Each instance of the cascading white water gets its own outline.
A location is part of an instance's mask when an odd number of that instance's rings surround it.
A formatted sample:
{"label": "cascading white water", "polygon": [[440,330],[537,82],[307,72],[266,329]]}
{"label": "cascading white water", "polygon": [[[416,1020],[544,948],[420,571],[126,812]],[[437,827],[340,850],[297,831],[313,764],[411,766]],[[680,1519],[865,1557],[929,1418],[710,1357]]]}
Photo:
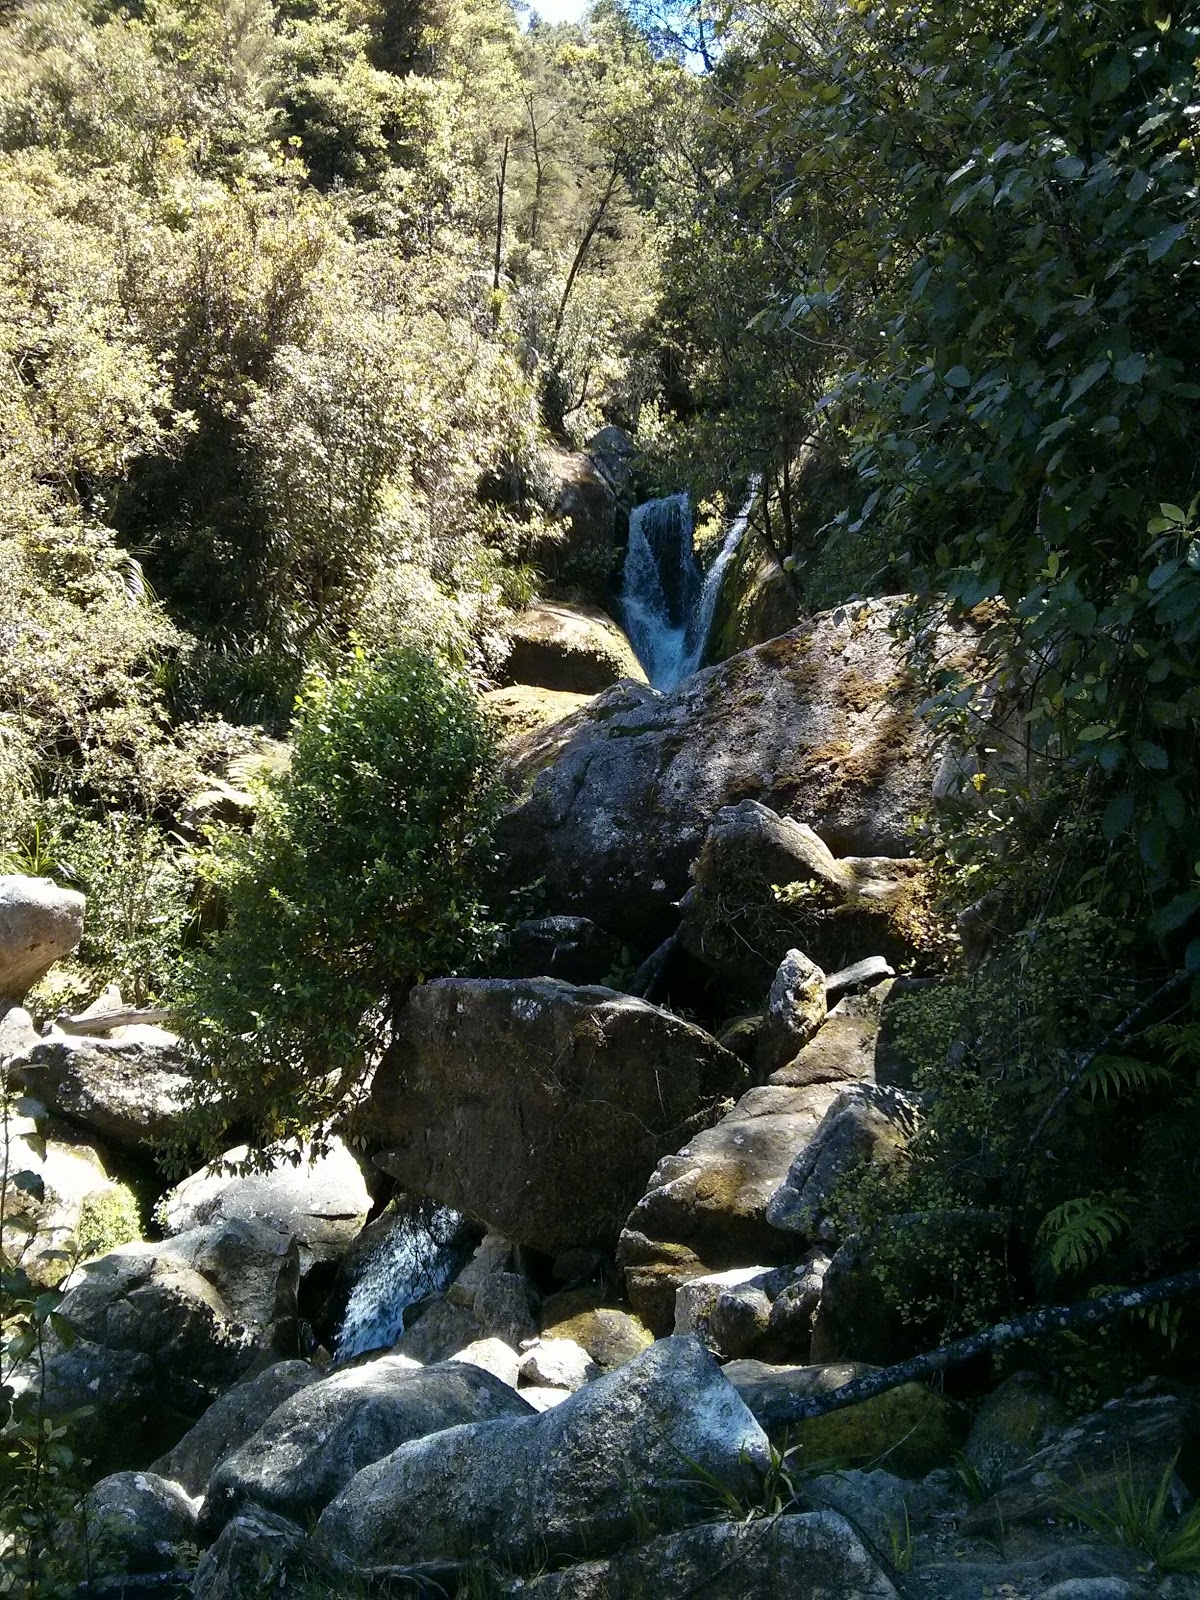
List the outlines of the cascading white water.
{"label": "cascading white water", "polygon": [[703,659],[724,575],[743,538],[759,486],[754,479],[747,500],[729,526],[719,553],[703,580],[694,550],[691,506],[686,493],[650,501],[636,507],[632,514],[620,601],[621,621],[652,686],[669,690],[697,670]]}
{"label": "cascading white water", "polygon": [[371,1351],[392,1347],[404,1331],[406,1310],[417,1301],[445,1289],[462,1261],[462,1216],[447,1208],[437,1208],[429,1218],[403,1217],[381,1234],[353,1284],[336,1339],[335,1359],[340,1362]]}

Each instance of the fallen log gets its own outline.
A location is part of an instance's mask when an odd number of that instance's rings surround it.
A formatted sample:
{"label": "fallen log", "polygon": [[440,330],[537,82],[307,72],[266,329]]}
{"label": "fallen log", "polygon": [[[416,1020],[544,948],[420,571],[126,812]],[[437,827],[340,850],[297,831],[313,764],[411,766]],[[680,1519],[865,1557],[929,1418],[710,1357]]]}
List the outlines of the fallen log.
{"label": "fallen log", "polygon": [[134,1025],[161,1025],[171,1020],[172,1012],[167,1008],[128,1008],[72,1015],[63,1012],[55,1020],[55,1025],[60,1031],[75,1035],[88,1035],[109,1033],[117,1028]]}
{"label": "fallen log", "polygon": [[1134,1310],[1200,1292],[1200,1269],[1192,1269],[1130,1289],[1115,1291],[1073,1304],[1040,1308],[856,1379],[836,1389],[816,1395],[796,1395],[793,1402],[784,1399],[773,1410],[773,1419],[782,1425],[816,1417],[865,1401],[909,1382],[927,1378],[954,1365],[1011,1344],[1044,1338],[1067,1329],[1101,1325],[1127,1310]]}

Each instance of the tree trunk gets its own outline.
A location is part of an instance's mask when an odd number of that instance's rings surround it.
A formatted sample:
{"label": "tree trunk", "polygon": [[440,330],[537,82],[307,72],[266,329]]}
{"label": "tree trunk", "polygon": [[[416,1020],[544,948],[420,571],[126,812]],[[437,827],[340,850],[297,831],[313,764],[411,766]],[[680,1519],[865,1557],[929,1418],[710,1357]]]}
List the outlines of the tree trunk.
{"label": "tree trunk", "polygon": [[619,157],[614,157],[612,166],[604,192],[575,253],[559,305],[552,332],[551,347],[556,346],[561,330],[570,296],[591,244],[612,200],[620,180]]}

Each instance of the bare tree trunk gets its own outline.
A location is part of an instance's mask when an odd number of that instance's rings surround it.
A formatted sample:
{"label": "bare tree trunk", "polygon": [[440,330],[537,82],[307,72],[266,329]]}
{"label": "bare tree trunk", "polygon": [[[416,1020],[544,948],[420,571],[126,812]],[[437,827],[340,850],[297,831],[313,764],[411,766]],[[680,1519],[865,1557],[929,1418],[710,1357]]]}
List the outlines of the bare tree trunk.
{"label": "bare tree trunk", "polygon": [[[507,136],[504,143],[500,168],[497,178],[497,211],[494,258],[493,287],[494,294],[498,297],[500,291],[503,239],[506,176],[510,145],[510,141]],[[499,322],[499,306],[498,298],[493,310],[494,321]]]}
{"label": "bare tree trunk", "polygon": [[559,305],[552,332],[551,345],[556,345],[564,320],[569,298],[596,233],[613,198],[620,180],[619,157],[614,157],[613,163],[604,192],[575,253]]}
{"label": "bare tree trunk", "polygon": [[1064,1330],[1105,1324],[1125,1310],[1134,1310],[1200,1292],[1200,1269],[1192,1269],[1130,1289],[1116,1291],[1071,1305],[1044,1307],[854,1380],[834,1390],[818,1394],[799,1394],[781,1406],[773,1402],[773,1419],[782,1424],[818,1417],[872,1398],[908,1382],[927,1378],[952,1366],[1008,1345],[1047,1337]]}

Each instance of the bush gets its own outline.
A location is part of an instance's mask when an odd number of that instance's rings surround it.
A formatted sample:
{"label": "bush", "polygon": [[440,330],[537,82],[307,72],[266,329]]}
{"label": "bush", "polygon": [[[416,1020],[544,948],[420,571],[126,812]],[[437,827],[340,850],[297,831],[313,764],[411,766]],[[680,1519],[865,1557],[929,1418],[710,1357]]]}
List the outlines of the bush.
{"label": "bush", "polygon": [[338,1109],[346,1109],[410,988],[428,975],[457,969],[486,947],[494,936],[478,891],[490,861],[491,828],[498,801],[492,735],[465,681],[416,651],[397,650],[370,661],[360,654],[340,677],[310,677],[298,702],[291,770],[267,791],[251,835],[227,840],[209,864],[212,877],[227,906],[227,925],[189,965],[181,1005],[182,1030],[205,1062],[191,1133],[213,1149],[232,1110],[265,1143],[320,1131]]}

